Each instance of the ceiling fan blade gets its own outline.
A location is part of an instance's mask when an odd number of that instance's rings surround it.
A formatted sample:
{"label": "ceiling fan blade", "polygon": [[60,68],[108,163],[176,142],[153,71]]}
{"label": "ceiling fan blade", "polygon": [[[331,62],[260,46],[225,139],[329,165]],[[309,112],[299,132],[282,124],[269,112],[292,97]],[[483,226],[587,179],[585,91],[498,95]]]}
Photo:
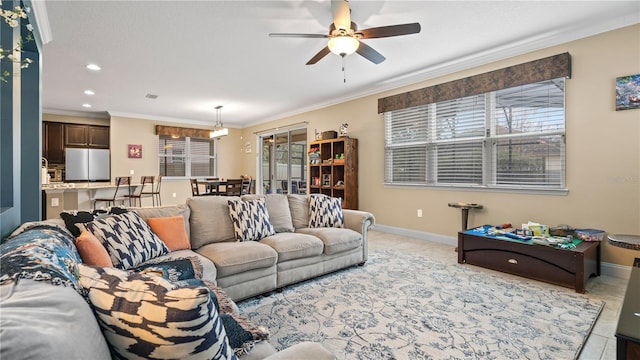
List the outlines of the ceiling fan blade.
{"label": "ceiling fan blade", "polygon": [[333,17],[333,23],[336,29],[349,30],[351,26],[350,11],[349,4],[347,0],[332,0],[331,5]]}
{"label": "ceiling fan blade", "polygon": [[307,65],[311,65],[316,63],[328,54],[330,53],[330,48],[329,50],[328,46],[326,46],[321,50],[312,58],[305,64]]}
{"label": "ceiling fan blade", "polygon": [[360,45],[356,51],[357,53],[375,64],[378,64],[384,61],[386,58],[378,52],[372,48],[361,41],[360,40]]}
{"label": "ceiling fan blade", "polygon": [[322,34],[312,34],[292,33],[270,33],[269,36],[272,37],[277,37],[298,38],[328,38],[328,35]]}
{"label": "ceiling fan blade", "polygon": [[370,38],[379,38],[397,36],[419,33],[421,31],[421,27],[419,23],[410,23],[406,24],[394,25],[387,26],[377,27],[361,30],[357,32],[363,36],[361,37],[367,39]]}

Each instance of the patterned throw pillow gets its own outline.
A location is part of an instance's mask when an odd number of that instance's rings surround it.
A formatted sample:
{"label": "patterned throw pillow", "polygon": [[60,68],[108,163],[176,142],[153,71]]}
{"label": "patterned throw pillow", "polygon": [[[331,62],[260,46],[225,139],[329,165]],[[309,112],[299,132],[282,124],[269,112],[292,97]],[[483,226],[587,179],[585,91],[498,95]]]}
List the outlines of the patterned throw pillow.
{"label": "patterned throw pillow", "polygon": [[228,199],[229,213],[233,223],[235,232],[236,239],[240,241],[256,241],[275,234],[275,231],[269,220],[269,217],[264,199],[257,199],[244,201],[239,199]]}
{"label": "patterned throw pillow", "polygon": [[119,269],[94,267],[79,264],[80,285],[85,289],[91,305],[114,358],[175,359],[237,359],[230,345],[223,325],[209,291],[206,287],[180,287],[160,277],[127,272]]}
{"label": "patterned throw pillow", "polygon": [[94,234],[107,250],[114,266],[121,269],[130,269],[151,259],[168,253],[169,251],[165,245],[151,230],[149,226],[139,215],[134,212],[126,212],[126,213],[95,220],[83,225],[87,230]]}
{"label": "patterned throw pillow", "polygon": [[63,220],[68,230],[76,237],[80,236],[81,231],[76,224],[83,224],[110,215],[118,215],[127,212],[127,209],[119,207],[111,207],[106,210],[97,209],[92,211],[84,211],[78,210],[64,211],[60,213],[60,216]]}
{"label": "patterned throw pillow", "polygon": [[328,227],[335,227],[342,228],[344,221],[341,204],[341,198],[330,197],[323,194],[310,194],[310,200],[309,213],[310,211],[309,224],[309,228]]}

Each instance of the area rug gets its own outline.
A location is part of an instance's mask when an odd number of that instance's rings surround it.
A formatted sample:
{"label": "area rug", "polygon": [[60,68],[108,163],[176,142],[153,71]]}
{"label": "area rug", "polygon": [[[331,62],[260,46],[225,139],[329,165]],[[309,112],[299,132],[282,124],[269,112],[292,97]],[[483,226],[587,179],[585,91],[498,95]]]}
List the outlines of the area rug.
{"label": "area rug", "polygon": [[303,341],[319,342],[341,359],[576,359],[605,303],[592,300],[571,290],[500,273],[484,271],[469,265],[449,264],[426,257],[387,250],[371,253],[365,266],[351,268],[285,288],[282,292],[245,300],[238,304],[242,313],[254,322],[269,328],[271,344],[279,350]]}

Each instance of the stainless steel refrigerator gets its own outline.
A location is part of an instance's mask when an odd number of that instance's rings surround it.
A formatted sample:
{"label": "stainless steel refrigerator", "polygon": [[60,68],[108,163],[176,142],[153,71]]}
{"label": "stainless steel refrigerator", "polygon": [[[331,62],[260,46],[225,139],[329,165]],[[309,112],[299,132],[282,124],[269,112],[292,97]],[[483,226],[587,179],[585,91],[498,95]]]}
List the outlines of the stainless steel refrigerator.
{"label": "stainless steel refrigerator", "polygon": [[110,181],[110,150],[106,149],[69,148],[65,148],[65,181]]}

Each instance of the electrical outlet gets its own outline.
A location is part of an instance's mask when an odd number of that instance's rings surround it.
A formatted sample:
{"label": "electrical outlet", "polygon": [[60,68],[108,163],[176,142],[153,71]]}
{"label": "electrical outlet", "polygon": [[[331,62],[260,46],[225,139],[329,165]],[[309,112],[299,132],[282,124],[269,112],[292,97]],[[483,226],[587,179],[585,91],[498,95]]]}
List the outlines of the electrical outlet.
{"label": "electrical outlet", "polygon": [[59,205],[59,198],[52,198],[51,201],[51,206],[54,207],[58,207]]}
{"label": "electrical outlet", "polygon": [[177,197],[177,195],[174,191],[174,193],[172,193],[172,197],[175,198]]}
{"label": "electrical outlet", "polygon": [[422,209],[417,209],[417,216],[418,218],[422,218],[423,214]]}
{"label": "electrical outlet", "polygon": [[134,171],[132,168],[130,171],[130,175],[134,175]]}

